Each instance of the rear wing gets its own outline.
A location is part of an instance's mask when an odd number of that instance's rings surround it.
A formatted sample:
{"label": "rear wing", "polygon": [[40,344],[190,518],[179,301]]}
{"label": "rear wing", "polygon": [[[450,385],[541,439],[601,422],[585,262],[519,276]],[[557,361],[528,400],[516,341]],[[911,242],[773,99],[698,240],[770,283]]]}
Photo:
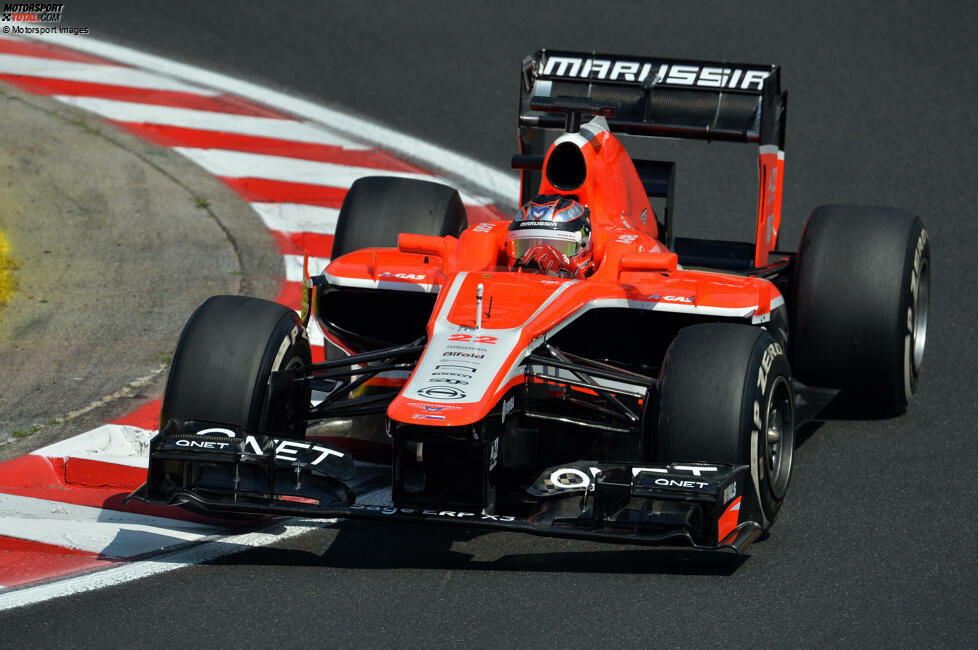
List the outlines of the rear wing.
{"label": "rear wing", "polygon": [[[765,267],[769,253],[775,249],[780,222],[787,95],[780,87],[780,66],[611,55],[548,50],[540,50],[522,60],[519,117],[520,155],[539,156],[546,152],[548,130],[563,130],[568,120],[553,111],[537,110],[548,101],[567,104],[577,98],[614,107],[607,113],[607,122],[612,132],[643,136],[753,143],[758,144],[760,178],[754,266]],[[635,161],[650,196],[662,198],[662,186],[672,187],[672,167],[656,161]],[[522,202],[529,200],[539,184],[538,171],[523,168]],[[669,245],[676,237],[667,208],[663,240]],[[670,171],[667,179],[650,172],[657,168]]]}

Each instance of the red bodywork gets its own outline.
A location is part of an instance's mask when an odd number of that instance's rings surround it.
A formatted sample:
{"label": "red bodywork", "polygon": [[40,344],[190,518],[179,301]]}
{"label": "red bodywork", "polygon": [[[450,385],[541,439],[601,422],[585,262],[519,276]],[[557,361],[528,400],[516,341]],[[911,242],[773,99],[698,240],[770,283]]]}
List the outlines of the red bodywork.
{"label": "red bodywork", "polygon": [[[584,132],[563,135],[549,148],[544,170],[558,143],[573,142],[581,149],[587,172],[583,183],[572,191],[557,189],[544,177],[538,191],[542,194],[572,194],[590,208],[596,272],[583,280],[506,269],[505,241],[508,221],[472,224],[459,238],[401,234],[398,247],[364,249],[334,259],[323,273],[332,286],[438,292],[439,296],[427,326],[428,343],[425,352],[401,392],[388,407],[388,416],[395,421],[432,426],[458,426],[480,421],[515,386],[525,381],[521,362],[547,336],[558,331],[592,308],[615,307],[743,319],[755,323],[765,322],[784,299],[773,284],[762,278],[684,269],[677,264],[677,256],[657,240],[656,218],[632,160],[616,137],[597,119]],[[760,266],[774,247],[780,215],[781,157],[776,151],[761,151],[761,195],[756,257]],[[482,285],[482,317],[477,324],[478,287]],[[594,337],[613,337],[615,332],[594,332]]]}

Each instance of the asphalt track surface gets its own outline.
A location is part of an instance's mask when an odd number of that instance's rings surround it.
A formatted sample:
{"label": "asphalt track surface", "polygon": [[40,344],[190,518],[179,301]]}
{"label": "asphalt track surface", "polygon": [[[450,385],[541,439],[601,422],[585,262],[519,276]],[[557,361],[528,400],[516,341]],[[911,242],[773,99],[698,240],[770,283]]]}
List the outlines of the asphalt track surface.
{"label": "asphalt track surface", "polygon": [[[734,6],[722,2],[659,8],[642,3],[553,3],[535,8],[516,3],[484,8],[460,3],[241,3],[72,2],[70,23],[93,28],[94,36],[207,67],[358,113],[503,168],[514,146],[518,59],[540,46],[781,63],[790,94],[783,241],[794,243],[812,206],[833,202],[871,202],[900,206],[923,215],[933,243],[932,305],[925,373],[917,398],[905,417],[889,420],[831,420],[804,432],[788,502],[769,539],[751,546],[748,557],[650,550],[520,536],[350,522],[301,537],[282,546],[229,556],[217,562],[0,615],[0,645],[172,645],[237,646],[303,642],[324,645],[412,646],[765,645],[976,646],[975,507],[976,416],[974,323],[978,320],[974,252],[978,239],[974,217],[978,87],[972,74],[978,51],[972,32],[978,12],[973,5],[835,4]],[[713,155],[737,157],[716,144],[680,170],[682,233],[735,235],[751,217],[723,198],[743,190],[740,177],[719,170],[704,187],[699,176]]]}

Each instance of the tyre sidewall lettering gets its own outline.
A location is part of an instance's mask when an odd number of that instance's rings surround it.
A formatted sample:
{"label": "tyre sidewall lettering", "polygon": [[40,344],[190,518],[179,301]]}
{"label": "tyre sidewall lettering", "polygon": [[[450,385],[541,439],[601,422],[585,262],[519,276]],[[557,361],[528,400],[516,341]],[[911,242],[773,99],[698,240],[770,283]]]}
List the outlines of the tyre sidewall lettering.
{"label": "tyre sidewall lettering", "polygon": [[754,392],[751,409],[750,436],[747,442],[748,450],[748,462],[759,510],[762,514],[764,527],[768,527],[779,511],[782,501],[775,497],[770,484],[774,477],[770,476],[767,467],[767,432],[769,425],[770,403],[773,398],[778,377],[783,376],[790,378],[790,373],[783,348],[778,342],[771,341],[760,356],[755,380],[752,384]]}

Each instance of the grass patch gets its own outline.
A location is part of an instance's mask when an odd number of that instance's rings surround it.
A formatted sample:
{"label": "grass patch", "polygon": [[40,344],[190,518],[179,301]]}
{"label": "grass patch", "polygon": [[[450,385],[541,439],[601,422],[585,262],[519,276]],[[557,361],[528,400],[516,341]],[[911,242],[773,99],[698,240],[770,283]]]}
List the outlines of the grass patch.
{"label": "grass patch", "polygon": [[24,438],[29,437],[36,433],[44,428],[44,425],[36,424],[25,430],[15,430],[12,435],[16,438]]}
{"label": "grass patch", "polygon": [[205,198],[197,196],[194,196],[194,202],[196,207],[202,209],[209,209],[210,205],[209,201]]}

